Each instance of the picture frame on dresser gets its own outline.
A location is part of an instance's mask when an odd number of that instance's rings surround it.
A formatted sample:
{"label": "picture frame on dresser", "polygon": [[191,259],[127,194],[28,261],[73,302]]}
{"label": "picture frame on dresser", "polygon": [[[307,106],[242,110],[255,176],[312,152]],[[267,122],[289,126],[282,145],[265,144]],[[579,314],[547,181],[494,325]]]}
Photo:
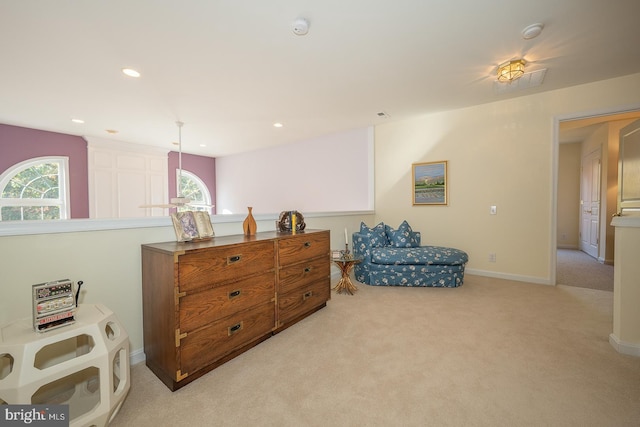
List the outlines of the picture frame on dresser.
{"label": "picture frame on dresser", "polygon": [[184,242],[196,240],[209,239],[214,236],[213,226],[208,212],[202,211],[179,211],[181,212],[172,213],[171,216],[177,242]]}

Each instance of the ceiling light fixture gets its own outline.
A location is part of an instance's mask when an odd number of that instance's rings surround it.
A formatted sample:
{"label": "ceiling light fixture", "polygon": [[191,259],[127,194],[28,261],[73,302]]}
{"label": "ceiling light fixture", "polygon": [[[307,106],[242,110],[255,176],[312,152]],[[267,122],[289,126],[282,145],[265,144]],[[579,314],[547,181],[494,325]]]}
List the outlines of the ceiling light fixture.
{"label": "ceiling light fixture", "polygon": [[278,122],[279,123],[274,123],[273,126],[277,128],[282,128],[283,126],[283,124]]}
{"label": "ceiling light fixture", "polygon": [[504,63],[499,66],[497,70],[497,78],[499,82],[510,83],[524,75],[525,62],[522,58],[518,60],[512,60]]}
{"label": "ceiling light fixture", "polygon": [[78,124],[82,124],[85,123],[84,120],[76,118],[72,118],[71,121]]}
{"label": "ceiling light fixture", "polygon": [[130,68],[123,68],[122,71],[126,76],[137,78],[141,76],[141,75],[137,70]]}

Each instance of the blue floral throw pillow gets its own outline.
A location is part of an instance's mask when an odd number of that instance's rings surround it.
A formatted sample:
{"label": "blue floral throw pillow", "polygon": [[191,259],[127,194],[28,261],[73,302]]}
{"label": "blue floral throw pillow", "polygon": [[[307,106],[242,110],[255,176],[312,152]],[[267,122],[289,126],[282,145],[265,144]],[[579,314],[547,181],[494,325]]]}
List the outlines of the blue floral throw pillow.
{"label": "blue floral throw pillow", "polygon": [[363,222],[361,222],[360,233],[367,235],[370,239],[371,247],[381,247],[388,246],[389,244],[385,228],[385,224],[381,222],[372,228],[370,228]]}
{"label": "blue floral throw pillow", "polygon": [[407,247],[419,247],[419,243],[416,237],[416,233],[413,232],[410,226],[406,220],[400,224],[397,230],[395,230],[389,226],[385,226],[385,230],[386,234],[391,246],[400,248]]}

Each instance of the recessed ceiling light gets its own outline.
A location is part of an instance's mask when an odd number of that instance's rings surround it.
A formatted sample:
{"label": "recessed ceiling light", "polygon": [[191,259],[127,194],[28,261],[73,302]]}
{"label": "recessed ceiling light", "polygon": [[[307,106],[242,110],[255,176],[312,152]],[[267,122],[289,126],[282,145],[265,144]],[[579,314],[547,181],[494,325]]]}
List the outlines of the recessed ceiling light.
{"label": "recessed ceiling light", "polygon": [[140,77],[141,75],[137,70],[129,68],[123,68],[122,71],[125,75],[136,78]]}
{"label": "recessed ceiling light", "polygon": [[206,147],[206,144],[201,144],[198,146],[202,147]]}
{"label": "recessed ceiling light", "polygon": [[273,126],[277,128],[282,128],[283,126],[283,124],[278,122],[279,123],[274,123]]}
{"label": "recessed ceiling light", "polygon": [[71,121],[75,123],[81,124],[85,123],[84,120],[75,118],[72,118]]}

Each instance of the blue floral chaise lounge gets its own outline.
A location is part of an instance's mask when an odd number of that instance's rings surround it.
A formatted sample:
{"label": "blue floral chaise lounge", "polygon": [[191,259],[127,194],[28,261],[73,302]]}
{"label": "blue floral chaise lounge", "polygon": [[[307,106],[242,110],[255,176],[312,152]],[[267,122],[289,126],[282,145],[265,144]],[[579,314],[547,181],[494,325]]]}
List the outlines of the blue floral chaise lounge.
{"label": "blue floral chaise lounge", "polygon": [[405,220],[396,231],[382,222],[371,229],[361,222],[360,231],[352,234],[354,255],[363,260],[354,267],[356,280],[369,285],[388,286],[436,287],[456,287],[463,284],[465,266],[468,260],[468,254],[461,250],[447,247],[429,246],[420,246],[421,236],[420,232],[414,232]]}

